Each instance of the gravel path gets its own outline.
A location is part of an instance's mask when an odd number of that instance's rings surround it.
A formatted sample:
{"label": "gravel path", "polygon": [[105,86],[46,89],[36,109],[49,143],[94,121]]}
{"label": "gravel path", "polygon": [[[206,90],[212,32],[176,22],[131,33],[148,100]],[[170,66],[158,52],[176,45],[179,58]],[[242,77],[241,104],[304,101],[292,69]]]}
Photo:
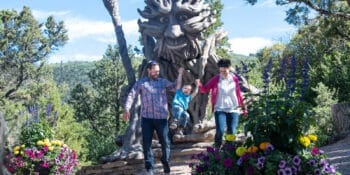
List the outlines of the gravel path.
{"label": "gravel path", "polygon": [[331,162],[331,163],[335,165],[337,170],[338,171],[344,175],[350,175],[350,134],[348,134],[345,138],[334,143],[323,147],[320,149],[324,150]]}

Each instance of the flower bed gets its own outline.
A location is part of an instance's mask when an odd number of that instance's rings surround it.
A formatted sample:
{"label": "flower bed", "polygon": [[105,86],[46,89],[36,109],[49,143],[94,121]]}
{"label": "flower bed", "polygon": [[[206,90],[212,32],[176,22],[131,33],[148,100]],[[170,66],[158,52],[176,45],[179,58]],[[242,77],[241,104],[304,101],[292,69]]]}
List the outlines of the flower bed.
{"label": "flower bed", "polygon": [[246,146],[241,143],[233,142],[226,137],[226,144],[220,149],[208,147],[206,152],[198,154],[192,156],[192,160],[197,163],[190,164],[193,170],[193,174],[203,175],[206,174],[215,174],[222,175],[226,174],[243,175],[269,175],[276,174],[281,175],[304,174],[314,174],[318,175],[329,174],[335,175],[340,173],[336,172],[336,168],[330,164],[325,153],[316,147],[312,146],[317,139],[316,135],[309,135],[300,137],[299,142],[304,147],[304,151],[294,155],[278,150],[270,142],[263,142],[258,145]]}
{"label": "flower bed", "polygon": [[77,156],[74,150],[71,149],[60,140],[53,140],[46,139],[38,141],[36,146],[32,147],[27,147],[26,145],[16,146],[13,149],[11,153],[6,155],[7,162],[4,164],[11,173],[22,174],[28,174],[34,172],[38,172],[41,174],[47,174],[51,173],[56,174],[72,174],[74,169],[78,164]]}

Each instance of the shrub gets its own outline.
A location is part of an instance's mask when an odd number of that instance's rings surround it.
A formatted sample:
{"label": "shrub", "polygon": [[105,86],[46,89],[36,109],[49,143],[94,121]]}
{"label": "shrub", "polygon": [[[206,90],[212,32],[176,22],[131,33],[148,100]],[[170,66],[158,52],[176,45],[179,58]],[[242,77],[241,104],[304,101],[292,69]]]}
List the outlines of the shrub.
{"label": "shrub", "polygon": [[23,126],[21,128],[18,144],[12,147],[8,152],[10,152],[6,155],[5,164],[6,168],[12,173],[19,174],[31,174],[34,172],[38,172],[41,174],[73,174],[75,169],[78,165],[78,161],[76,152],[70,148],[61,140],[55,139],[55,133],[53,127],[55,124],[57,117],[57,112],[55,112],[53,118],[49,119],[50,110],[46,111],[47,120],[39,120],[40,116],[38,107],[35,109],[30,107],[29,110],[30,116]]}

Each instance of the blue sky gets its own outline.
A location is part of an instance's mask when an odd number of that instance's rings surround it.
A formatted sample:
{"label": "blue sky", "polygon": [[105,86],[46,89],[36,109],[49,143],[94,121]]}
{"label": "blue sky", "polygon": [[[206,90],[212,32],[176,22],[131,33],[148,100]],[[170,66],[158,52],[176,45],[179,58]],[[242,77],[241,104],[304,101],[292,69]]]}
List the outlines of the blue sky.
{"label": "blue sky", "polygon": [[[101,59],[106,49],[108,44],[116,44],[116,39],[111,19],[101,0],[11,0],[9,1],[0,1],[0,9],[14,9],[21,12],[23,6],[28,6],[32,11],[37,20],[42,21],[46,19],[49,15],[53,15],[57,20],[63,20],[68,30],[69,41],[63,48],[50,55],[49,62],[72,61],[89,61]],[[287,42],[297,29],[293,26],[288,24],[284,21],[286,8],[274,5],[275,0],[261,0],[254,6],[249,5],[243,0],[222,0],[224,7],[222,14],[223,28],[228,34],[231,49],[236,53],[246,55],[253,53],[262,48],[277,42]],[[133,45],[138,45],[138,30],[137,21],[140,17],[136,8],[144,9],[144,0],[119,0],[120,14],[127,43]]]}

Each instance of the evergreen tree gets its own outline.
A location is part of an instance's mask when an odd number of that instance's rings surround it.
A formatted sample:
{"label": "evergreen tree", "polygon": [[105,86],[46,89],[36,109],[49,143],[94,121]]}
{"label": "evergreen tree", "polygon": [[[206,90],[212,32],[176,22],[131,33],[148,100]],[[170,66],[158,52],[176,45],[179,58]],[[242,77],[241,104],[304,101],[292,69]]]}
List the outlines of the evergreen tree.
{"label": "evergreen tree", "polygon": [[27,7],[23,7],[23,10],[19,14],[14,10],[0,10],[0,68],[0,102],[4,100],[4,98],[11,99],[16,99],[16,91],[22,86],[39,74],[49,54],[61,47],[65,44],[68,39],[63,22],[56,22],[52,16],[48,17],[45,23],[40,23],[34,19],[30,9]]}

